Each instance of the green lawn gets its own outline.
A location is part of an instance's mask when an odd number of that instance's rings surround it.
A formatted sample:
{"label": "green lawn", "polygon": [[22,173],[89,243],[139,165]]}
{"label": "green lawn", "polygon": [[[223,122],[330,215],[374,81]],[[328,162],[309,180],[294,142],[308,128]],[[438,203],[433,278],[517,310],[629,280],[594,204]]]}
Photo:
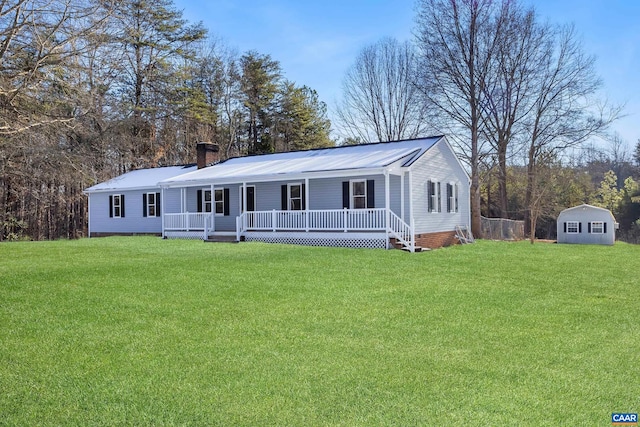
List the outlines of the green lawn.
{"label": "green lawn", "polygon": [[614,247],[484,242],[415,254],[398,251],[334,249],[246,243],[233,245],[136,237],[0,244],[0,425],[282,425],[286,426],[333,425],[478,425],[583,426],[610,425],[612,412],[640,412],[640,247],[617,243]]}

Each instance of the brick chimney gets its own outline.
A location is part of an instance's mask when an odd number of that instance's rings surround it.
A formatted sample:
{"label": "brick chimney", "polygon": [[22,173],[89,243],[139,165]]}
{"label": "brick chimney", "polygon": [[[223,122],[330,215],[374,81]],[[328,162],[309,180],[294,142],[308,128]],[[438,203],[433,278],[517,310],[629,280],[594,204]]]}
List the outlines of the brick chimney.
{"label": "brick chimney", "polygon": [[208,142],[197,142],[197,168],[200,169],[219,161],[219,146],[216,144]]}

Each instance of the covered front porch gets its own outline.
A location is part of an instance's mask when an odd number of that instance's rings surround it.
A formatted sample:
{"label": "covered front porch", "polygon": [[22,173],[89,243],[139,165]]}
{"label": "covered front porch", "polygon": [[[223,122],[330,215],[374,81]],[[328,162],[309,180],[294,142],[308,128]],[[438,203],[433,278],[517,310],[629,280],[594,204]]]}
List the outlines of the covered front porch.
{"label": "covered front porch", "polygon": [[353,209],[306,210],[293,211],[289,210],[247,211],[236,217],[236,233],[216,231],[215,225],[216,217],[214,213],[168,213],[163,216],[163,238],[187,238],[208,240],[217,236],[235,236],[236,241],[259,241],[337,246],[389,248],[389,238],[394,238],[411,251],[415,246],[412,228],[393,212],[387,208]]}

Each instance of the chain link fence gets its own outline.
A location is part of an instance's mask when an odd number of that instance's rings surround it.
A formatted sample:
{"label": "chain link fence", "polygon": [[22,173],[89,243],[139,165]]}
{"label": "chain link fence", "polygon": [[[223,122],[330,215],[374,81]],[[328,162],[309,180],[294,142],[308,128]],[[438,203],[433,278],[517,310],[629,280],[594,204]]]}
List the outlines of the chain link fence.
{"label": "chain link fence", "polygon": [[522,240],[525,238],[524,231],[524,221],[520,220],[514,220],[498,218],[489,218],[481,217],[481,224],[482,236],[484,239],[499,240]]}

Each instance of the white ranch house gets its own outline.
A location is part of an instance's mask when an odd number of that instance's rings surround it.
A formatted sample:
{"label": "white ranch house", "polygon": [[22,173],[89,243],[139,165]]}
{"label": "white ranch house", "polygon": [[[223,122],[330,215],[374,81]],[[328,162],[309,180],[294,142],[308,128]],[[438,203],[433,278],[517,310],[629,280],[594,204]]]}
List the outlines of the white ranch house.
{"label": "white ranch house", "polygon": [[[89,197],[89,236],[116,234],[157,233],[166,238],[226,239],[334,246],[388,248],[394,244],[413,251],[418,247],[439,247],[454,243],[456,227],[468,228],[470,220],[469,177],[444,136],[428,138],[235,158],[216,163],[217,145],[198,143],[199,168],[158,168],[131,172],[85,190]],[[166,176],[158,179],[161,169]]]}

